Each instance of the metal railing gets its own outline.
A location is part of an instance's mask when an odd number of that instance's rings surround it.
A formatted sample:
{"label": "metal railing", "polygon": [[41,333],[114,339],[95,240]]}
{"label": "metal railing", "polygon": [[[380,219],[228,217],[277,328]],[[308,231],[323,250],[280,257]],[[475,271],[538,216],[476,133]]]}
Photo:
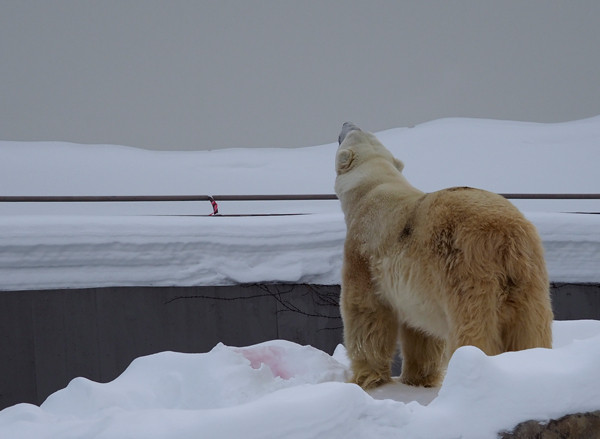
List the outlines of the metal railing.
{"label": "metal railing", "polygon": [[142,196],[0,196],[0,202],[162,202],[167,201],[171,202],[190,201],[210,201],[212,197],[216,201],[283,201],[288,200],[292,201],[297,200],[334,200],[338,197],[334,194],[282,194],[280,195],[174,195]]}
{"label": "metal railing", "polygon": [[[261,195],[148,195],[138,196],[134,195],[102,196],[0,196],[0,202],[26,202],[30,203],[47,202],[170,202],[193,201],[209,201],[213,199],[217,201],[291,201],[314,200],[336,200],[337,196],[333,194],[265,194]],[[600,199],[600,193],[500,193],[504,198],[513,199],[554,200],[587,200]]]}

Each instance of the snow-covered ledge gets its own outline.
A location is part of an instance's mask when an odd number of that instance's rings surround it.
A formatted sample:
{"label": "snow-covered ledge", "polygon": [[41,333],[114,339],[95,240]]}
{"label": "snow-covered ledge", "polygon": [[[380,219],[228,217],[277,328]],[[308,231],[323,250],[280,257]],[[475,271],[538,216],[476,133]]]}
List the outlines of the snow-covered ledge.
{"label": "snow-covered ledge", "polygon": [[[333,285],[339,284],[345,226],[341,213],[278,217],[218,217],[131,216],[0,216],[0,291],[109,287],[114,286],[212,286],[251,283],[303,283]],[[526,215],[537,227],[543,239],[551,281],[570,283],[600,283],[600,215],[588,215],[535,212]]]}

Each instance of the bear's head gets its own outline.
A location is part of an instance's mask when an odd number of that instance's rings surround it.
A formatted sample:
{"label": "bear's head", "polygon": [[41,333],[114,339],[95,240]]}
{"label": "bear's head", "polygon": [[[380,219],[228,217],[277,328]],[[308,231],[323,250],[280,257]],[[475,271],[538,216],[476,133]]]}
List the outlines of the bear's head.
{"label": "bear's head", "polygon": [[344,123],[338,139],[339,147],[336,154],[336,172],[338,176],[347,173],[365,163],[374,160],[379,161],[388,162],[400,172],[404,166],[402,162],[394,157],[379,141],[373,134],[363,131],[351,122]]}
{"label": "bear's head", "polygon": [[336,176],[334,187],[347,221],[354,216],[350,212],[371,209],[373,202],[373,196],[396,197],[403,197],[422,194],[422,192],[412,186],[405,178],[402,173],[403,163],[394,157],[390,151],[385,148],[373,134],[363,131],[355,125],[347,122],[343,126],[338,139],[339,145],[335,158]]}

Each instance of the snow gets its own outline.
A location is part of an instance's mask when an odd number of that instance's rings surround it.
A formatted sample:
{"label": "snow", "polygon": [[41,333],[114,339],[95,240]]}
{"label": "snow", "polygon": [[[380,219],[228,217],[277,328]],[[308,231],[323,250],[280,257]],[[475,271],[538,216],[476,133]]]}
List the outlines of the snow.
{"label": "snow", "polygon": [[568,321],[554,323],[555,349],[535,349],[489,357],[474,347],[461,347],[451,359],[445,379],[440,389],[414,389],[395,382],[368,394],[355,385],[345,383],[349,374],[347,360],[342,346],[331,356],[314,348],[279,340],[241,348],[218,345],[208,353],[190,354],[163,352],[134,360],[123,374],[110,383],[99,383],[77,377],[65,388],[53,394],[39,407],[28,404],[19,404],[0,411],[0,436],[16,439],[73,438],[178,438],[217,437],[221,439],[236,438],[379,438],[390,437],[423,438],[494,438],[497,432],[529,419],[546,420],[569,414],[600,409],[600,369],[596,366],[600,360],[600,321]]}
{"label": "snow", "polygon": [[[302,148],[245,148],[208,151],[152,151],[113,145],[82,145],[59,142],[0,142],[0,186],[4,195],[108,195],[265,194],[332,193],[335,176],[333,160],[338,143]],[[593,118],[557,124],[546,124],[478,119],[443,119],[408,128],[399,128],[376,133],[382,142],[405,163],[404,173],[412,184],[425,191],[433,191],[447,187],[466,185],[503,193],[540,193],[598,192],[597,164],[600,160],[600,115]],[[209,203],[183,205],[142,203],[130,205],[105,203],[91,204],[29,205],[0,203],[0,214],[109,214],[210,213]],[[338,202],[310,201],[289,203],[221,203],[223,213],[265,211],[338,212]],[[514,202],[523,210],[559,212],[577,210],[600,211],[600,201],[521,201]],[[339,127],[332,127],[332,142],[337,139],[342,120]]]}
{"label": "snow", "polygon": [[[341,213],[324,213],[302,216],[268,217],[110,216],[0,216],[0,290],[14,290],[149,285],[159,286],[228,285],[240,283],[272,282],[326,284],[339,284],[345,224]],[[600,215],[582,215],[536,212],[530,212],[526,215],[536,224],[544,242],[547,262],[551,280],[566,282],[600,282]]]}
{"label": "snow", "polygon": [[526,217],[532,221],[537,228],[544,243],[546,263],[551,281],[579,283],[597,283],[600,279],[600,215],[581,215],[535,212],[526,212]]}
{"label": "snow", "polygon": [[321,214],[317,215],[278,217],[194,217],[84,216],[0,217],[0,289],[10,290],[145,285],[223,285],[258,282],[291,282],[325,284],[338,284],[341,265],[341,251],[345,234],[344,222],[340,214]]}
{"label": "snow", "polygon": [[[272,282],[338,284],[345,227],[338,201],[220,202],[220,213],[310,213],[302,216],[239,218],[198,216],[212,212],[209,202],[151,203],[0,203],[0,290],[14,290],[142,285],[227,285],[239,283]],[[57,142],[0,142],[0,186],[6,195],[192,195],[332,193],[335,175],[333,161],[337,144],[291,149],[269,148],[184,152],[151,151],[112,145],[79,145]],[[428,192],[462,184],[501,192],[600,193],[596,166],[600,161],[600,117],[559,124],[542,124],[474,119],[444,119],[409,128],[392,129],[377,135],[405,164],[404,174],[416,186]],[[541,231],[551,280],[559,282],[600,282],[600,215],[583,215],[563,212],[600,212],[600,200],[513,200]]]}
{"label": "snow", "polygon": [[[600,409],[600,321],[553,322],[554,349],[535,349],[489,357],[473,347],[461,347],[453,356],[440,389],[411,388],[395,382],[368,393],[348,382],[348,362],[342,345],[331,356],[312,347],[279,340],[248,347],[215,346],[209,353],[191,354],[164,352],[136,359],[122,375],[110,383],[96,383],[80,377],[49,397],[40,407],[22,403],[0,411],[0,437],[21,438],[259,438],[373,438],[386,437],[429,438],[494,438],[497,432],[529,419],[547,420],[571,413]],[[275,282],[338,283],[345,226],[337,201],[307,201],[299,202],[220,202],[221,212],[301,212],[309,215],[270,217],[204,217],[210,210],[209,203],[180,203],[14,204],[0,203],[0,290],[142,285],[222,285],[249,282]],[[243,149],[189,152],[161,152],[106,145],[76,145],[59,142],[0,142],[0,186],[4,195],[111,195],[332,193],[336,144],[294,149]],[[405,175],[416,186],[428,192],[450,186],[468,185],[500,192],[599,192],[596,166],[600,161],[600,117],[559,124],[543,124],[467,119],[444,119],[412,128],[384,131],[378,136],[405,164]],[[600,282],[600,215],[565,213],[577,211],[600,212],[600,201],[522,201],[514,201],[537,227],[543,239],[551,280],[573,282]]]}

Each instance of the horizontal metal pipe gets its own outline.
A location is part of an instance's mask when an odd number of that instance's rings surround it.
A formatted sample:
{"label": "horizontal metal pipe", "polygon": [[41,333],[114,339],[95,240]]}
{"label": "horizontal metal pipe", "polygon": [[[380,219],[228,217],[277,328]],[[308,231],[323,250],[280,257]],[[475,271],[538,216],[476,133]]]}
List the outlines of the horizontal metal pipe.
{"label": "horizontal metal pipe", "polygon": [[506,193],[500,194],[504,197],[510,199],[535,199],[558,200],[558,199],[569,200],[600,199],[600,193],[593,194],[593,193],[582,194],[556,193],[539,194],[531,193]]}
{"label": "horizontal metal pipe", "polygon": [[[0,196],[0,202],[166,202],[195,201],[209,201],[212,196],[206,195],[152,195],[148,196]],[[278,195],[213,195],[212,198],[217,201],[288,201],[311,200],[337,200],[336,194],[280,194]],[[505,193],[501,195],[509,199],[569,200],[600,199],[600,193],[595,194],[591,193],[583,194],[553,193],[544,194],[524,193]]]}
{"label": "horizontal metal pipe", "polygon": [[210,199],[205,195],[192,195],[188,196],[0,196],[0,202],[133,202],[176,201],[207,201]]}
{"label": "horizontal metal pipe", "polygon": [[[0,196],[0,202],[163,202],[168,201],[172,202],[187,201],[209,201],[211,196],[207,195],[162,195],[158,196]],[[306,200],[334,200],[338,198],[333,194],[284,194],[282,195],[214,195],[212,198],[217,201],[253,201]]]}

